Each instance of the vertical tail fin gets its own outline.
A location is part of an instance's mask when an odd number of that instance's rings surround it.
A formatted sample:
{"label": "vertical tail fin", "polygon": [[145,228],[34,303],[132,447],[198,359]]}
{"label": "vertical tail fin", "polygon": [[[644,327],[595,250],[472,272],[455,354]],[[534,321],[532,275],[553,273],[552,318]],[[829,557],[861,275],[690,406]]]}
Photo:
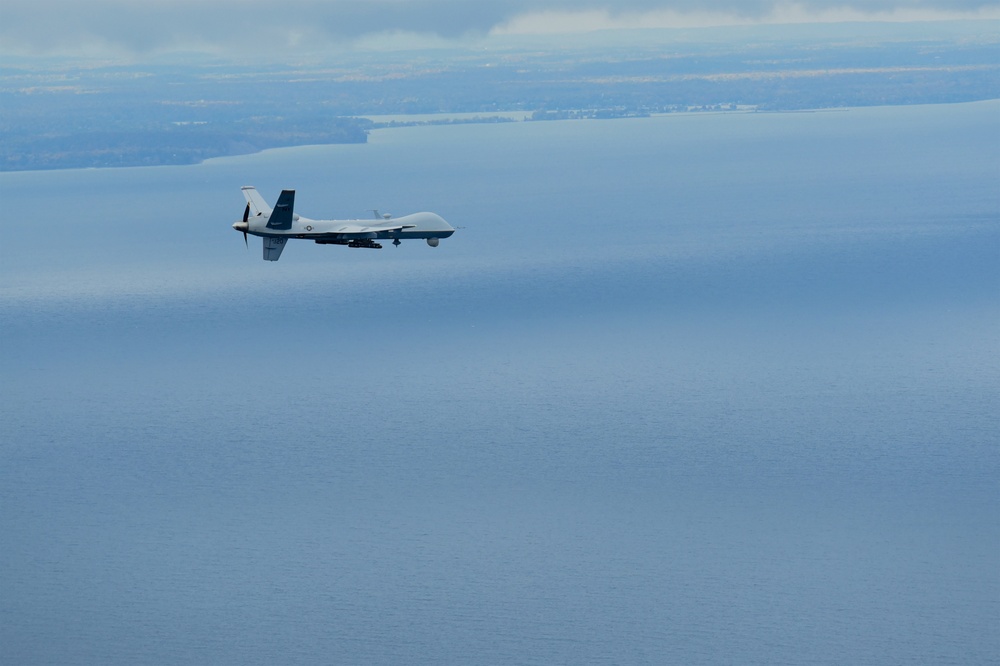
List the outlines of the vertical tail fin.
{"label": "vertical tail fin", "polygon": [[270,207],[253,186],[245,186],[241,188],[248,205],[251,207],[255,215],[269,215],[272,210]]}
{"label": "vertical tail fin", "polygon": [[263,259],[269,261],[276,261],[279,259],[286,242],[286,238],[282,237],[263,237]]}
{"label": "vertical tail fin", "polygon": [[268,228],[278,230],[289,230],[292,226],[295,190],[282,190],[274,209],[271,211],[267,225]]}

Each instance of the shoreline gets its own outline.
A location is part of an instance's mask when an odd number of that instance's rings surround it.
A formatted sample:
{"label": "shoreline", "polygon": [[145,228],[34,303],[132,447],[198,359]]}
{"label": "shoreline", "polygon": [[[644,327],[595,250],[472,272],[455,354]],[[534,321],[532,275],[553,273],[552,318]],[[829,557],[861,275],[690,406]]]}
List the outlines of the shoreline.
{"label": "shoreline", "polygon": [[731,115],[843,113],[860,110],[955,106],[998,103],[1000,98],[971,101],[888,105],[814,108],[810,109],[760,109],[756,107],[728,109],[693,109],[681,111],[599,117],[593,114],[593,109],[564,110],[556,113],[581,115],[537,119],[531,117],[534,112],[518,111],[498,111],[493,113],[467,112],[401,115],[358,115],[351,118],[370,121],[374,124],[367,132],[365,142],[333,142],[305,143],[271,146],[248,152],[237,152],[214,155],[195,162],[182,161],[148,165],[134,164],[83,166],[60,166],[49,168],[0,170],[0,176],[7,174],[114,169],[180,167],[201,165],[213,160],[246,157],[276,150],[343,145],[363,145],[368,143],[367,134],[378,131],[417,128],[421,127],[523,123],[578,122],[605,122],[619,120],[636,120],[657,118]]}

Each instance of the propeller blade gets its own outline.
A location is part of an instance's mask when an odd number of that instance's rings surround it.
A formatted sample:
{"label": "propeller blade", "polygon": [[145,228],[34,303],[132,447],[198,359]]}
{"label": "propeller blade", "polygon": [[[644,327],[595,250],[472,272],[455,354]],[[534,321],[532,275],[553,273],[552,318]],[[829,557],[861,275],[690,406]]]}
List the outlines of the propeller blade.
{"label": "propeller blade", "polygon": [[247,222],[249,217],[250,211],[250,205],[248,201],[243,216],[243,222]]}
{"label": "propeller blade", "polygon": [[248,236],[246,231],[243,232],[246,247],[247,247],[248,250]]}

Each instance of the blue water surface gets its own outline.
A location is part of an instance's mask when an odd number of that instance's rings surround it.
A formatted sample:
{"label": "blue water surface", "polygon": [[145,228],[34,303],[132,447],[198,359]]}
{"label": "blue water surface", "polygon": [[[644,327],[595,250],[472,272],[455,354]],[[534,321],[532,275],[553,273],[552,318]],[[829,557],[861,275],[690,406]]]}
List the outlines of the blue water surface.
{"label": "blue water surface", "polygon": [[[610,121],[533,122],[378,130],[366,145],[295,148],[180,167],[1,173],[0,352],[0,640],[5,662],[23,664],[635,663],[780,664],[991,663],[1000,652],[1000,102],[777,114],[696,114]],[[272,202],[282,188],[297,188],[297,209],[311,218],[434,210],[461,229],[435,249],[417,241],[376,251],[291,242],[276,264],[229,227],[244,210],[239,187],[250,183]]]}

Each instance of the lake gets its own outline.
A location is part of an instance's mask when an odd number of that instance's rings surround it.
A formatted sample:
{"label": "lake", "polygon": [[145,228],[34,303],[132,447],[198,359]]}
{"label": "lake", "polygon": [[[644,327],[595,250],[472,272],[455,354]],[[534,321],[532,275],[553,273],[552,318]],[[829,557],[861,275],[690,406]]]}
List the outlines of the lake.
{"label": "lake", "polygon": [[[779,664],[991,663],[1000,652],[1000,101],[970,104],[785,113],[692,114],[637,119],[411,127],[375,131],[366,145],[305,147],[210,161],[196,166],[0,174],[4,205],[0,297],[0,639],[7,661],[22,664],[604,663]],[[247,248],[230,226],[243,212],[242,185],[255,185],[272,204],[281,188],[296,188],[296,211],[313,218],[435,211],[460,229],[435,249],[418,240],[371,251],[291,241],[278,263],[263,262],[258,238]]]}

